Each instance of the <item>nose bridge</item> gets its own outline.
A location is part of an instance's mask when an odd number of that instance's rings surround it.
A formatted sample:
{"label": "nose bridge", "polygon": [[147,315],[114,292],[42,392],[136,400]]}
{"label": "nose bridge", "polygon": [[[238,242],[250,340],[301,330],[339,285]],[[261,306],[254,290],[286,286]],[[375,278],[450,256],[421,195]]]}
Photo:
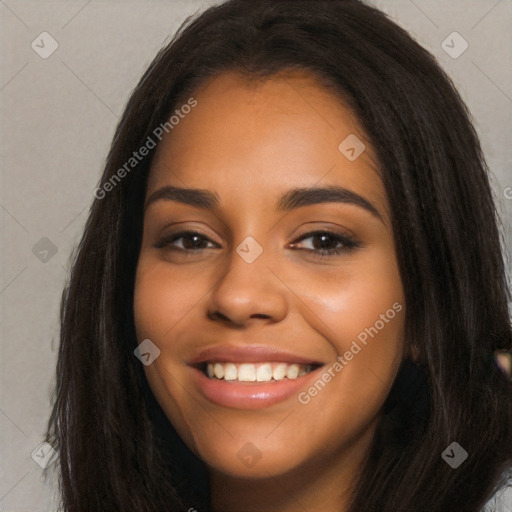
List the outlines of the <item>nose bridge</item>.
{"label": "nose bridge", "polygon": [[254,238],[249,236],[233,247],[225,261],[225,265],[212,291],[210,298],[210,313],[216,313],[233,321],[242,324],[252,317],[273,319],[275,321],[282,319],[286,314],[287,308],[287,300],[282,286],[267,266],[268,258],[267,252]]}

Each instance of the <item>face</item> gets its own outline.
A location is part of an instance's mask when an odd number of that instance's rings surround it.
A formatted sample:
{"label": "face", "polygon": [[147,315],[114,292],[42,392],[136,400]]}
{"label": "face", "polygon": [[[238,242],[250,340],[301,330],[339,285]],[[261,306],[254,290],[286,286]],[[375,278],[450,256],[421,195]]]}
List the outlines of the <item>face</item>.
{"label": "face", "polygon": [[384,401],[402,360],[405,304],[395,252],[386,196],[378,172],[378,162],[353,113],[309,74],[297,71],[279,74],[259,83],[251,83],[235,72],[224,73],[203,85],[193,96],[197,103],[164,137],[155,156],[148,181],[143,239],[136,277],[134,308],[138,342],[149,339],[161,352],[144,370],[154,395],[182,439],[213,471],[232,476],[258,478],[334,461],[352,461],[368,447]]}

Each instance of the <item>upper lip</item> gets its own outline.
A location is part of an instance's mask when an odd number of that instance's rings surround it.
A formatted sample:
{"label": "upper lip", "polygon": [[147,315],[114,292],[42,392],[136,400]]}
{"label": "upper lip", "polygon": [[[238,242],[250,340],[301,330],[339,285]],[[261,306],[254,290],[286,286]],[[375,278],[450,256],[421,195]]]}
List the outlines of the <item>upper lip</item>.
{"label": "upper lip", "polygon": [[284,362],[288,363],[322,365],[323,363],[312,358],[301,356],[282,350],[278,348],[260,345],[246,345],[242,346],[238,345],[215,345],[203,349],[189,360],[188,364],[192,366],[208,362],[256,363],[271,362]]}

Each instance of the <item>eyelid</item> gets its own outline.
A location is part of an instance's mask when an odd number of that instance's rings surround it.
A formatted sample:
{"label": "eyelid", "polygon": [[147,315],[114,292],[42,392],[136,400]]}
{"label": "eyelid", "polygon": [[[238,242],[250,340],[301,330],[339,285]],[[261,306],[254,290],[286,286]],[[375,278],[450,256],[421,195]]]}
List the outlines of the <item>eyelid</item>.
{"label": "eyelid", "polygon": [[[288,244],[289,248],[306,252],[312,254],[314,257],[323,258],[342,254],[363,246],[364,245],[351,234],[326,228],[317,228],[304,233],[296,238]],[[173,251],[184,254],[190,255],[195,253],[197,254],[207,249],[219,248],[219,244],[213,240],[207,235],[198,230],[191,228],[178,228],[159,239],[154,246],[159,249],[168,248]],[[329,249],[308,249],[297,247],[297,244],[309,238],[323,235],[329,237],[335,241],[336,245],[341,243],[341,246]],[[171,245],[176,241],[194,235],[198,236],[202,241],[215,247],[203,247],[192,249],[186,249]]]}
{"label": "eyelid", "polygon": [[325,226],[321,226],[315,227],[308,227],[306,231],[301,234],[294,236],[295,240],[301,239],[304,237],[311,236],[316,234],[325,233],[333,236],[337,236],[343,238],[356,240],[356,236],[349,230],[338,225],[336,228]]}
{"label": "eyelid", "polygon": [[[295,245],[300,242],[309,238],[313,238],[315,236],[326,235],[343,244],[343,248],[339,250],[349,250],[349,249],[362,247],[364,245],[358,239],[351,234],[346,233],[342,233],[328,229],[320,229],[313,230],[305,233],[296,238],[290,245]],[[314,252],[320,252],[313,249],[306,249],[307,251]],[[325,250],[326,253],[331,250]]]}
{"label": "eyelid", "polygon": [[[165,235],[158,239],[154,246],[159,249],[165,248],[165,247],[170,245],[172,241],[173,242],[182,238],[186,236],[192,235],[196,235],[202,238],[203,240],[216,246],[220,245],[211,239],[209,236],[199,231],[192,228],[179,228]],[[189,252],[183,249],[177,248],[178,251]],[[203,249],[197,249],[200,250],[205,250]]]}
{"label": "eyelid", "polygon": [[[324,228],[310,231],[304,233],[287,246],[292,250],[301,252],[307,257],[311,257],[320,262],[326,260],[349,253],[364,246],[364,245],[352,235],[344,234]],[[202,247],[190,249],[182,248],[171,244],[187,236],[196,235],[208,244],[212,244],[218,248],[219,244],[212,240],[205,234],[193,229],[179,229],[162,237],[154,246],[158,249],[166,249],[169,251],[185,257],[191,257],[199,255],[208,249],[212,249],[212,247]],[[326,235],[334,240],[335,244],[335,248],[325,249],[309,249],[297,247],[297,244],[303,241],[321,235]]]}

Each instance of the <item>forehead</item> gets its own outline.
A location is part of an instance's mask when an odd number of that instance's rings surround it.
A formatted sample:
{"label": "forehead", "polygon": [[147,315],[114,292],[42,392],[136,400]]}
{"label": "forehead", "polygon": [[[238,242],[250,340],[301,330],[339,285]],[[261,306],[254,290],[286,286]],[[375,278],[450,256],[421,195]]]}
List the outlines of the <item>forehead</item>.
{"label": "forehead", "polygon": [[[252,201],[275,197],[288,188],[317,185],[340,185],[370,195],[385,209],[385,196],[378,172],[377,158],[353,111],[335,94],[321,85],[313,74],[300,70],[281,72],[263,80],[249,80],[238,72],[225,72],[207,81],[191,95],[198,103],[188,114],[180,116],[180,122],[162,138],[153,162],[148,184],[148,194],[160,187],[171,184],[182,187],[209,188],[225,198],[240,199],[241,195]],[[347,146],[366,147],[360,156],[351,161],[345,152]]]}

